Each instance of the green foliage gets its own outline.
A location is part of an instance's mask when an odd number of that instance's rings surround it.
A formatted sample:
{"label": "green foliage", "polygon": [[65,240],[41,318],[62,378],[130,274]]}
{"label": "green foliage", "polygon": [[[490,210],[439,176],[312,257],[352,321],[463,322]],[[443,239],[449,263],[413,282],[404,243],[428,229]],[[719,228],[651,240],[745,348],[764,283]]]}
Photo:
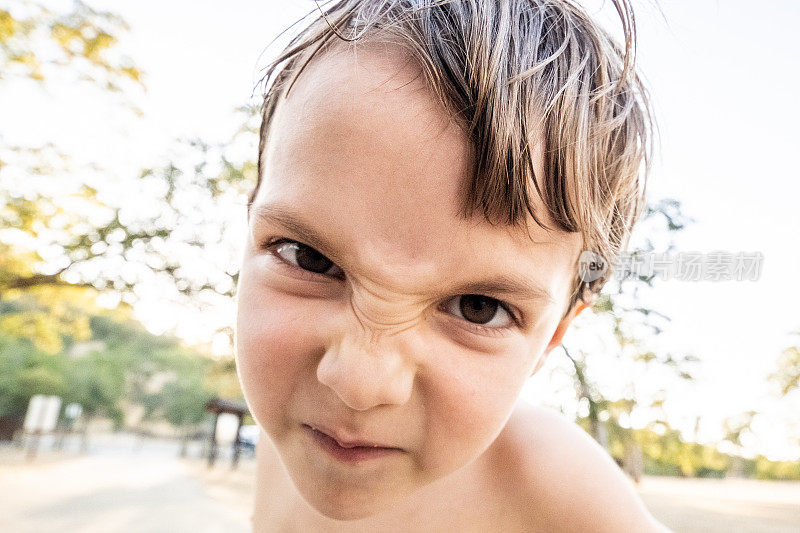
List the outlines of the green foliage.
{"label": "green foliage", "polygon": [[201,423],[206,417],[204,406],[206,402],[214,397],[215,393],[205,384],[203,375],[197,371],[188,375],[181,375],[166,383],[160,391],[152,398],[151,403],[155,403],[157,407],[154,412],[161,414],[166,421],[176,427],[192,426]]}
{"label": "green foliage", "polygon": [[69,68],[75,72],[80,80],[87,80],[111,91],[120,91],[125,82],[142,83],[142,73],[129,58],[118,53],[115,48],[119,34],[128,30],[127,24],[120,18],[112,13],[96,10],[79,1],[74,1],[70,9],[59,11],[50,9],[40,2],[12,0],[10,8],[0,9],[0,78],[19,77],[44,82],[51,70]]}
{"label": "green foliage", "polygon": [[[166,421],[178,427],[197,424],[204,419],[204,402],[215,396],[241,397],[234,368],[227,360],[216,361],[197,351],[182,346],[176,338],[153,335],[136,322],[105,314],[84,316],[91,332],[88,343],[62,333],[64,350],[58,353],[49,353],[36,347],[26,332],[0,332],[0,416],[19,416],[24,414],[29,400],[35,393],[61,396],[64,405],[75,402],[81,404],[86,415],[108,417],[119,427],[123,426],[125,409],[136,404],[144,406],[147,418]],[[0,319],[3,311],[19,314],[22,303],[0,301]]]}
{"label": "green foliage", "polygon": [[[633,429],[621,427],[613,417],[604,423],[607,428],[610,454],[619,461],[623,460],[625,447],[633,444],[639,446],[643,456],[643,473],[647,475],[714,478],[725,478],[735,461],[742,462],[742,476],[753,478],[776,480],[791,480],[800,481],[800,461],[771,461],[762,456],[757,456],[753,459],[743,459],[722,453],[712,444],[702,444],[685,441],[678,430],[672,428],[664,421],[654,421],[645,428]],[[589,433],[592,424],[587,416],[576,422]]]}
{"label": "green foliage", "polygon": [[39,350],[52,354],[62,351],[65,340],[78,341],[87,339],[90,334],[88,320],[86,316],[86,294],[81,289],[72,288],[41,287],[25,295],[15,294],[6,300],[0,300],[0,332],[10,337],[28,340]]}
{"label": "green foliage", "polygon": [[770,480],[791,480],[795,481],[800,480],[800,461],[771,461],[760,455],[751,461],[756,465],[753,469],[755,477],[759,479]]}
{"label": "green foliage", "polygon": [[130,361],[118,352],[112,351],[92,351],[86,354],[72,359],[66,371],[69,386],[64,392],[64,404],[73,402],[81,404],[85,413],[90,416],[103,415],[118,419],[120,408],[119,404],[125,393],[126,377],[129,370]]}
{"label": "green foliage", "polygon": [[66,361],[62,358],[48,354],[38,349],[29,341],[0,333],[0,416],[21,415],[25,413],[29,399],[36,394],[61,395],[66,387]]}

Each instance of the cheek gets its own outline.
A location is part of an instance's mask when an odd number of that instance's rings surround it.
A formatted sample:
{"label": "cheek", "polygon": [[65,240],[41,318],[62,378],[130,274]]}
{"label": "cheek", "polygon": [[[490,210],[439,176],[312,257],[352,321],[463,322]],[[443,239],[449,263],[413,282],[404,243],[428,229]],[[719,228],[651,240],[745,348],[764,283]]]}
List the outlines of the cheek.
{"label": "cheek", "polygon": [[[451,470],[454,463],[467,464],[483,453],[499,434],[510,416],[521,389],[532,368],[530,347],[521,343],[503,354],[472,354],[455,357],[440,357],[429,373],[426,387],[430,392],[427,430],[429,450],[437,450],[431,459],[441,464],[428,466],[435,470]],[[448,347],[442,346],[438,353],[453,353],[453,345]]]}
{"label": "cheek", "polygon": [[314,321],[307,307],[299,304],[297,298],[281,293],[250,279],[243,270],[239,289],[236,338],[237,367],[245,398],[255,418],[265,429],[276,422],[277,408],[287,404],[287,400],[304,376],[311,363],[317,344],[310,326]]}

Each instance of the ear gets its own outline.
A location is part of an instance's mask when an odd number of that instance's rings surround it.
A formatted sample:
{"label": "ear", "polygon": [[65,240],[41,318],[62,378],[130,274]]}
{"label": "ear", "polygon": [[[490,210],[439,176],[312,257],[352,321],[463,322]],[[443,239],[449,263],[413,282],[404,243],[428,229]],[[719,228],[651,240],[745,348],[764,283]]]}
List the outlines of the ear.
{"label": "ear", "polygon": [[594,293],[589,301],[580,301],[576,303],[566,316],[559,322],[551,339],[531,373],[532,377],[543,365],[548,355],[553,349],[561,344],[563,337],[572,321],[576,317],[585,309],[592,306],[598,297]]}

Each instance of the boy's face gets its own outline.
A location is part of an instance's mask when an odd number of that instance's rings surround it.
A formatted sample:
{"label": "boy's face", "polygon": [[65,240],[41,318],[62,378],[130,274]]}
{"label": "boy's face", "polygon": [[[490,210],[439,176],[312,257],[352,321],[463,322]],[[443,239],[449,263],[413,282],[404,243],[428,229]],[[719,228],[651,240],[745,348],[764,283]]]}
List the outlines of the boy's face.
{"label": "boy's face", "polygon": [[[480,215],[468,220],[458,214],[471,168],[470,143],[396,49],[372,47],[352,52],[331,52],[310,64],[278,108],[269,133],[263,180],[249,215],[250,230],[238,288],[237,350],[239,374],[252,414],[273,441],[294,483],[307,502],[329,518],[353,519],[375,514],[411,492],[476,460],[493,442],[509,418],[521,387],[550,349],[557,345],[571,317],[561,320],[580,247],[579,235],[544,231],[531,222],[528,231],[490,224]],[[345,451],[312,428],[320,429],[343,440],[365,441],[393,448],[374,453],[362,448]]]}

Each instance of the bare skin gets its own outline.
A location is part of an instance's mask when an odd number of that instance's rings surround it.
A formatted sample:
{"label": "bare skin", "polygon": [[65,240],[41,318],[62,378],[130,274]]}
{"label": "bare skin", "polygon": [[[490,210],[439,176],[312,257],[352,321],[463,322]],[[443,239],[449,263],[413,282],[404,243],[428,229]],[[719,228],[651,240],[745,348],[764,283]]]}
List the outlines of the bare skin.
{"label": "bare skin", "polygon": [[[389,46],[366,46],[357,50],[327,52],[302,74],[274,117],[264,155],[264,178],[249,215],[250,230],[238,288],[237,353],[239,375],[253,416],[266,433],[259,450],[259,479],[255,523],[258,531],[532,531],[541,530],[648,531],[653,523],[629,483],[607,455],[575,426],[541,410],[517,408],[518,391],[558,344],[583,303],[563,316],[581,245],[578,235],[545,230],[531,223],[527,228],[495,226],[480,217],[465,219],[459,214],[464,183],[471,174],[471,144],[424,84],[402,51]],[[322,425],[341,439],[377,444],[386,454],[358,462],[337,460],[315,439]],[[533,145],[541,169],[541,146]]]}
{"label": "bare skin", "polygon": [[522,403],[515,411],[504,430],[481,461],[467,466],[421,491],[393,510],[367,519],[348,522],[330,520],[308,505],[296,489],[273,445],[265,438],[258,445],[257,493],[253,524],[255,532],[432,532],[441,531],[485,532],[489,531],[508,532],[665,532],[669,530],[650,516],[630,482],[606,453],[582,430],[555,412]]}

